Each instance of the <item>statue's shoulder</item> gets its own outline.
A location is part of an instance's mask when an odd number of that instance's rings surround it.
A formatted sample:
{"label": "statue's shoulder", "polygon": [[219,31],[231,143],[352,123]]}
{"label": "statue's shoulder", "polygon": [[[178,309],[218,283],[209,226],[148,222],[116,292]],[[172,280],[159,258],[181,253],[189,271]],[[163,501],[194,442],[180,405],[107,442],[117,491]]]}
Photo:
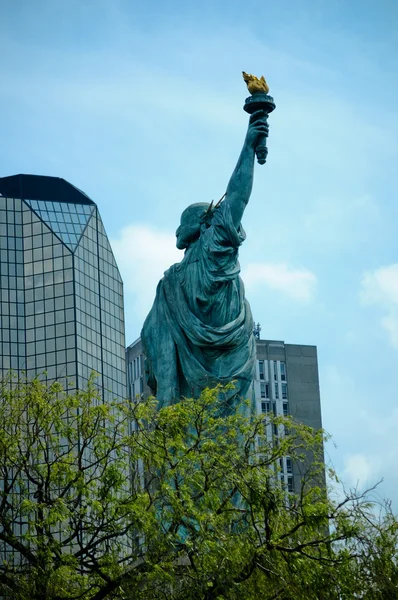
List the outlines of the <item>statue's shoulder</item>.
{"label": "statue's shoulder", "polygon": [[173,278],[176,274],[181,263],[175,263],[172,265],[165,271],[162,279],[164,280],[168,280]]}
{"label": "statue's shoulder", "polygon": [[[234,223],[230,205],[228,201],[224,200],[214,211],[213,217],[207,234],[209,241],[216,245],[218,252],[220,245],[226,247],[230,246],[234,248],[239,247],[246,237],[241,223],[237,229]],[[210,243],[209,247],[212,247]]]}

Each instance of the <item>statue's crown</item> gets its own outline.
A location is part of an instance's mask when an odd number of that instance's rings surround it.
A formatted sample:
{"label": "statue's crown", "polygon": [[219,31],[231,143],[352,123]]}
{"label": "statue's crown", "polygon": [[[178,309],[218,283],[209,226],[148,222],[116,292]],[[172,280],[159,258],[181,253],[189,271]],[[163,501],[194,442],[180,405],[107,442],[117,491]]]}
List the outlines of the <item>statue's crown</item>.
{"label": "statue's crown", "polygon": [[218,209],[221,203],[227,194],[225,193],[215,205],[213,199],[210,204],[206,210],[205,210],[199,220],[203,223],[209,223],[211,220],[216,209]]}

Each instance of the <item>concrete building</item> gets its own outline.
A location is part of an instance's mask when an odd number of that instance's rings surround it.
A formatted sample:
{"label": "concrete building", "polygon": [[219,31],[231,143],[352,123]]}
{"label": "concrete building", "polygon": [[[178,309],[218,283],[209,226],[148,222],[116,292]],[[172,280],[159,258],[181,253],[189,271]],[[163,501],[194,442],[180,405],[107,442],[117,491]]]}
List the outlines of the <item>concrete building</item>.
{"label": "concrete building", "polygon": [[[282,341],[263,340],[258,338],[259,330],[257,329],[256,343],[257,355],[255,377],[252,384],[252,396],[255,401],[258,414],[267,414],[272,412],[276,415],[291,415],[296,421],[316,429],[322,428],[318,367],[316,346],[288,344]],[[142,350],[141,340],[138,339],[126,349],[128,398],[133,398],[138,395],[143,396],[150,394],[144,371],[144,356]],[[303,465],[298,465],[288,457],[284,457],[280,465],[280,472],[279,476],[286,485],[289,491],[299,491]],[[280,431],[269,431],[271,435],[282,435]]]}
{"label": "concrete building", "polygon": [[[317,350],[315,346],[292,344],[287,344],[282,341],[275,341],[256,339],[257,352],[256,371],[253,388],[258,414],[272,412],[279,416],[286,416],[291,415],[295,421],[316,429],[322,429],[319,380],[317,356]],[[287,486],[288,491],[299,491],[305,465],[296,463],[288,457],[284,457],[281,465],[280,476]],[[276,431],[277,435],[281,433]]]}
{"label": "concrete building", "polygon": [[74,389],[84,387],[92,370],[99,374],[98,383],[104,390],[104,397],[125,397],[125,361],[123,284],[96,205],[88,196],[66,181],[60,178],[29,175],[18,175],[0,178],[0,273],[1,293],[0,316],[0,372],[25,370],[29,378],[46,371],[48,380],[56,379]]}

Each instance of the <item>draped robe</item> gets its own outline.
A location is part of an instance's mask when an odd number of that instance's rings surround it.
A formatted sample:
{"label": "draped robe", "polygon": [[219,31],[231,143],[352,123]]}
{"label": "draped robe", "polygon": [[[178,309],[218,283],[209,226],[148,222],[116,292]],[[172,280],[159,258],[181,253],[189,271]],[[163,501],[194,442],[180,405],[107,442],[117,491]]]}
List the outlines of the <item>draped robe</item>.
{"label": "draped robe", "polygon": [[253,320],[249,304],[245,298],[243,283],[239,275],[238,248],[245,238],[243,227],[235,228],[228,202],[224,201],[214,212],[210,224],[202,224],[199,238],[186,249],[183,260],[169,268],[158,285],[153,306],[145,321],[141,335],[144,351],[147,357],[146,366],[148,383],[152,391],[157,397],[160,406],[172,403],[183,397],[197,397],[204,388],[235,381],[235,388],[226,393],[225,400],[232,411],[235,399],[246,395],[253,377],[255,354],[255,343],[253,333]]}

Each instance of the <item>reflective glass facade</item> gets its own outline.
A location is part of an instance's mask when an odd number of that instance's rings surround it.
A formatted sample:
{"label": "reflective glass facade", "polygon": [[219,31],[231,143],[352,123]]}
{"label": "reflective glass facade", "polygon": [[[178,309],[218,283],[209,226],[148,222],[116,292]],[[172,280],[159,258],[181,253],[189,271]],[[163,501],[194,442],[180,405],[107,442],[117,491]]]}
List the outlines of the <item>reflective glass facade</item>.
{"label": "reflective glass facade", "polygon": [[46,370],[48,379],[57,379],[73,388],[83,388],[92,370],[99,373],[98,383],[104,390],[104,397],[125,397],[125,358],[123,292],[123,284],[96,205],[84,194],[62,179],[33,176],[16,176],[0,179],[0,281],[1,285],[0,340],[0,370],[26,371],[29,378]]}

